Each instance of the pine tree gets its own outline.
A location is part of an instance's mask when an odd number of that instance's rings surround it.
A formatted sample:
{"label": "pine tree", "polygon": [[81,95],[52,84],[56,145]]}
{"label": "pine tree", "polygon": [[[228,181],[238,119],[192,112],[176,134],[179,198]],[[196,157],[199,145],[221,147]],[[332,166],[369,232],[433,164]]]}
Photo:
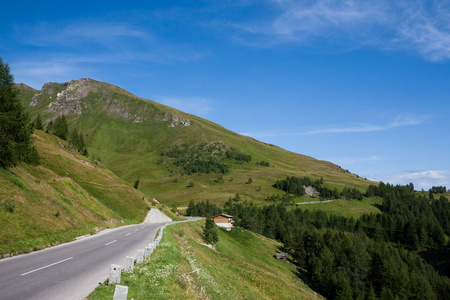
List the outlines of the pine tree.
{"label": "pine tree", "polygon": [[193,200],[191,199],[189,203],[188,207],[186,211],[186,215],[189,216],[194,216],[195,205]]}
{"label": "pine tree", "polygon": [[86,147],[83,136],[82,132],[80,130],[79,137],[79,148],[81,152],[82,150],[82,152],[86,151]]}
{"label": "pine tree", "polygon": [[34,127],[39,130],[42,130],[43,128],[43,126],[40,114],[39,112],[34,122]]}
{"label": "pine tree", "polygon": [[80,146],[80,140],[77,129],[75,128],[74,128],[71,133],[69,137],[69,138],[68,142],[77,149],[77,150],[82,151],[82,148]]}
{"label": "pine tree", "polygon": [[67,139],[68,131],[68,127],[66,119],[64,115],[60,116],[58,116],[55,120],[53,126],[53,131],[52,133],[62,139],[65,140]]}
{"label": "pine tree", "polygon": [[218,242],[219,238],[218,236],[217,227],[213,220],[214,219],[207,218],[205,222],[205,224],[203,234],[203,238],[205,242],[209,244],[214,245]]}
{"label": "pine tree", "polygon": [[54,123],[53,125],[53,120],[50,120],[48,124],[47,125],[45,132],[48,133],[52,133],[53,131],[53,127]]}
{"label": "pine tree", "polygon": [[18,92],[14,85],[14,79],[10,71],[8,64],[4,63],[0,56],[0,168],[13,167],[22,161],[28,163],[37,165],[39,162],[39,156],[35,147],[33,144],[31,136],[34,131],[30,123],[29,117],[17,96]]}

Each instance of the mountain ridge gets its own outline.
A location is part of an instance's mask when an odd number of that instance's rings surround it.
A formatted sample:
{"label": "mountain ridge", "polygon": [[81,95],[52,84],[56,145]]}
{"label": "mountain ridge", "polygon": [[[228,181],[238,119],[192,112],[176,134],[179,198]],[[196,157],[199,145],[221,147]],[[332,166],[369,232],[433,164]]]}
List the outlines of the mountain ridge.
{"label": "mountain ridge", "polygon": [[[276,146],[261,142],[253,138],[240,135],[201,117],[186,113],[151,100],[141,98],[111,84],[85,78],[64,83],[46,83],[40,91],[28,88],[23,84],[18,85],[21,99],[33,119],[39,112],[45,124],[62,113],[66,116],[70,129],[76,128],[83,133],[90,155],[106,164],[117,175],[130,183],[140,178],[140,189],[148,195],[156,197],[171,204],[184,205],[191,199],[206,200],[222,203],[239,192],[248,201],[263,202],[265,197],[281,192],[272,187],[276,180],[291,176],[309,176],[316,179],[323,177],[330,187],[342,190],[346,185],[363,189],[373,183],[349,172],[330,162],[317,160],[311,157],[288,151]],[[213,158],[220,151],[235,149],[242,154],[251,156],[251,161],[243,163],[224,159],[224,163],[230,170],[221,174],[210,172],[187,174],[182,167],[174,165],[177,158],[163,157],[161,153],[186,144],[188,151],[198,151],[207,160]],[[266,161],[270,164],[269,168],[259,165],[261,161]],[[208,147],[217,147],[210,153],[204,153]],[[244,183],[252,177],[252,185]],[[225,176],[226,180],[217,180],[221,176]],[[187,164],[193,163],[191,155]],[[204,149],[197,148],[205,143]]]}

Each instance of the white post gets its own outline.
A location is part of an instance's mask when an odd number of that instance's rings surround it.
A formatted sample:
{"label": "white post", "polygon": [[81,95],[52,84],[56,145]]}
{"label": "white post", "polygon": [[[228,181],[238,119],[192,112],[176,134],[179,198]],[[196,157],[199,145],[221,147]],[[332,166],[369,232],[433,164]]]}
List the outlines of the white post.
{"label": "white post", "polygon": [[144,258],[144,250],[138,250],[137,254],[136,263],[137,264],[141,264],[143,262]]}
{"label": "white post", "polygon": [[127,300],[128,288],[127,286],[117,285],[116,284],[113,299],[114,300]]}
{"label": "white post", "polygon": [[126,256],[125,271],[128,272],[133,272],[134,268],[134,257],[128,256]]}
{"label": "white post", "polygon": [[120,284],[121,278],[121,273],[122,267],[121,265],[117,265],[113,264],[110,266],[109,279],[108,284],[112,285],[113,284]]}
{"label": "white post", "polygon": [[146,259],[150,257],[151,251],[151,247],[145,247],[144,252],[144,259]]}

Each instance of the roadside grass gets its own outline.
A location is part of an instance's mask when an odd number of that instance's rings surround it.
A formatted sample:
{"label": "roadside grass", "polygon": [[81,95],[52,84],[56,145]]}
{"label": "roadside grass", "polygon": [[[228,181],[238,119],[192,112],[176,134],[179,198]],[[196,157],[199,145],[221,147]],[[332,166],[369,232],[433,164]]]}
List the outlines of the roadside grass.
{"label": "roadside grass", "polygon": [[37,129],[34,138],[41,160],[41,166],[33,166],[22,164],[8,170],[0,169],[0,257],[29,252],[72,240],[78,236],[95,232],[95,228],[104,228],[115,227],[122,224],[139,223],[143,221],[150,205],[143,195],[129,184],[113,174],[109,171],[77,153],[66,142]]}
{"label": "roadside grass", "polygon": [[[320,297],[294,275],[296,270],[292,264],[277,260],[274,256],[280,246],[278,242],[239,228],[233,228],[230,232],[223,230],[219,230],[219,241],[214,250],[202,245],[201,233],[204,220],[193,222],[182,223],[166,227],[160,244],[153,253],[150,258],[140,265],[136,265],[133,274],[123,273],[121,284],[129,287],[128,299],[219,299],[316,299]],[[111,299],[114,293],[114,287],[102,284],[88,297],[92,300],[103,299]]]}

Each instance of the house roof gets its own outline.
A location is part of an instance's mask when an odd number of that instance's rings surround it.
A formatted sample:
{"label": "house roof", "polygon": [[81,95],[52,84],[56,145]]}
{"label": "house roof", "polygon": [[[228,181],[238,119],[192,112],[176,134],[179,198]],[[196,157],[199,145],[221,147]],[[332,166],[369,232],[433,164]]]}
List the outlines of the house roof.
{"label": "house roof", "polygon": [[214,216],[216,217],[223,216],[227,218],[233,218],[233,216],[226,214],[221,214]]}

